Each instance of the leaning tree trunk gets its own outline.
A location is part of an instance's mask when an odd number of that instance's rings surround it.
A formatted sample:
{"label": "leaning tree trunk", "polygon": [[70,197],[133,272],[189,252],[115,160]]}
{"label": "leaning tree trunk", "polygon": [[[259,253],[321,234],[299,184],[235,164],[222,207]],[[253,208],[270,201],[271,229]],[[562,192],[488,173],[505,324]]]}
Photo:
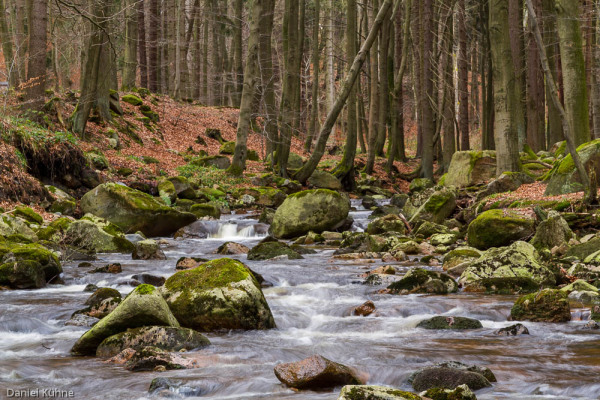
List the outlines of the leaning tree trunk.
{"label": "leaning tree trunk", "polygon": [[246,63],[244,74],[244,79],[238,121],[236,143],[232,163],[227,172],[234,175],[241,175],[245,167],[247,152],[247,140],[251,125],[253,105],[260,79],[259,62],[260,32],[260,24],[263,11],[263,4],[264,0],[255,0],[252,10],[251,21],[251,29],[248,44]]}
{"label": "leaning tree trunk", "polygon": [[489,22],[494,88],[494,104],[495,112],[494,131],[497,156],[497,176],[507,171],[520,171],[517,125],[518,127],[518,114],[516,109],[521,106],[520,92],[516,89],[516,79],[510,41],[508,17],[508,0],[490,0],[489,11]]}
{"label": "leaning tree trunk", "polygon": [[573,129],[575,145],[578,146],[590,140],[589,111],[585,63],[583,52],[581,31],[579,22],[580,12],[580,6],[579,1],[569,0],[556,0],[557,23],[562,66],[565,110],[569,119],[569,125]]}
{"label": "leaning tree trunk", "polygon": [[[379,83],[378,74],[379,70],[378,65],[378,41],[375,37],[375,43],[369,55],[370,89],[369,111],[368,122],[368,151],[365,172],[370,175],[373,171],[376,155],[376,144],[378,133],[378,127],[379,95]],[[370,15],[369,22],[376,20],[377,0],[371,0],[373,4]]]}
{"label": "leaning tree trunk", "polygon": [[550,69],[548,60],[546,55],[545,48],[538,24],[535,10],[531,0],[526,0],[533,32],[539,51],[541,64],[545,75],[549,93],[555,106],[559,111],[565,135],[567,146],[585,189],[585,201],[588,205],[597,203],[597,187],[595,177],[588,174],[577,152],[575,140],[574,140],[576,132],[574,131],[567,113],[560,101],[558,94],[558,89]]}
{"label": "leaning tree trunk", "polygon": [[29,54],[27,74],[26,95],[26,101],[24,108],[29,110],[40,111],[45,102],[46,74],[47,23],[48,19],[48,4],[47,0],[33,0],[30,14],[29,35]]}
{"label": "leaning tree trunk", "polygon": [[364,43],[354,59],[350,71],[343,84],[336,100],[334,106],[328,114],[317,139],[315,148],[310,158],[300,170],[293,176],[300,182],[305,183],[315,170],[325,151],[326,144],[333,127],[339,115],[340,114],[364,63],[368,52],[377,36],[384,18],[385,18],[392,4],[392,0],[384,0],[384,1],[371,27],[371,29]]}

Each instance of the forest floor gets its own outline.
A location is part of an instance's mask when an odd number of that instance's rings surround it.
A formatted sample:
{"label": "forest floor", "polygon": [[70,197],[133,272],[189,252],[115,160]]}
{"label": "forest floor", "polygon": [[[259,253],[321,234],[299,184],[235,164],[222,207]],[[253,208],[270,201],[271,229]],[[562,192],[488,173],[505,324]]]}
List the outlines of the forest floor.
{"label": "forest floor", "polygon": [[[67,128],[63,122],[74,111],[75,101],[67,95],[52,101],[44,119],[45,127],[15,116],[16,104],[9,104],[1,122],[0,143],[0,208],[9,209],[19,202],[27,203],[43,214],[43,209],[37,200],[42,189],[37,175],[48,175],[38,171],[32,171],[30,155],[23,153],[32,146],[37,151],[61,153],[61,144],[74,145],[85,154],[95,153],[104,156],[110,167],[98,171],[104,181],[140,182],[154,182],[157,176],[177,176],[192,156],[205,152],[209,155],[218,155],[222,143],[206,136],[207,129],[218,129],[225,141],[235,141],[238,109],[222,107],[210,107],[178,102],[166,96],[148,95],[143,101],[160,117],[157,123],[149,123],[138,107],[121,101],[124,113],[123,117],[115,118],[115,124],[95,123],[93,117],[88,124],[85,141],[66,133]],[[384,169],[386,158],[377,158],[373,177],[385,188],[395,192],[407,192],[410,183],[398,177],[397,173],[408,174],[418,166],[419,160],[411,157],[408,162],[394,162],[396,172],[391,175]],[[524,185],[516,191],[503,194],[494,201],[576,201],[582,198],[582,192],[553,198],[543,196],[546,185],[540,181],[529,185]],[[224,173],[212,178],[217,185],[226,180],[229,187],[250,187],[252,177],[268,172],[268,168],[263,161],[247,161],[247,168],[242,179],[229,179]],[[257,152],[262,159],[265,155],[266,142],[263,133],[252,131],[248,141],[248,148]],[[341,159],[343,150],[339,149],[325,154],[319,167],[330,171]],[[293,136],[291,150],[305,158],[311,156],[303,150],[304,137]],[[416,134],[412,128],[407,134],[407,154],[415,154]],[[356,163],[359,167],[366,163],[366,154],[358,152]],[[114,135],[118,135],[119,147],[114,149]],[[29,141],[37,141],[34,146]]]}

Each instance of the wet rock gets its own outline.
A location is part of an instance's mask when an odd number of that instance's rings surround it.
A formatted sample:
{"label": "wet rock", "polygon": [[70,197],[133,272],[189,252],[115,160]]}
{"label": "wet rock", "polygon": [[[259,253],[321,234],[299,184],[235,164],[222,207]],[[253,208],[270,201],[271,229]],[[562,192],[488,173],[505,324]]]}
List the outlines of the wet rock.
{"label": "wet rock", "polygon": [[79,314],[87,315],[99,319],[103,318],[115,309],[122,300],[120,292],[115,289],[109,288],[101,288],[97,290],[83,303],[89,307],[77,311],[73,314],[72,318]]}
{"label": "wet rock", "polygon": [[219,219],[221,215],[220,208],[215,205],[206,203],[208,204],[195,204],[190,208],[190,212],[200,219],[202,218],[209,217],[213,219]]}
{"label": "wet rock", "polygon": [[370,234],[378,234],[390,232],[395,232],[400,234],[404,234],[406,230],[405,222],[398,215],[390,214],[383,217],[376,219],[369,223],[366,232]]}
{"label": "wet rock", "polygon": [[391,284],[388,288],[392,293],[403,294],[421,293],[440,294],[444,294],[453,293],[458,291],[458,285],[454,279],[448,275],[440,272],[427,270],[420,268],[413,268],[406,273],[402,279],[397,282]]}
{"label": "wet rock", "polygon": [[104,266],[100,267],[98,267],[88,272],[91,273],[109,273],[114,274],[121,273],[122,271],[122,267],[120,263],[111,263],[113,264],[108,264]]}
{"label": "wet rock", "polygon": [[70,245],[96,253],[131,253],[134,247],[133,244],[126,239],[122,231],[115,225],[101,218],[87,214],[82,219],[72,222],[66,230],[63,241]]}
{"label": "wet rock", "polygon": [[70,326],[91,327],[99,321],[99,319],[85,314],[74,314],[69,320],[65,322],[65,326]]}
{"label": "wet rock", "polygon": [[[147,346],[138,351],[134,350],[130,358],[126,361],[125,366],[126,369],[132,371],[159,371],[194,368],[196,367],[196,363],[181,356],[158,348],[157,347]],[[129,354],[132,349],[126,349],[127,354]]]}
{"label": "wet rock", "polygon": [[4,237],[18,242],[25,243],[35,242],[39,239],[36,234],[29,226],[26,220],[7,214],[0,214],[0,237]]}
{"label": "wet rock", "polygon": [[453,189],[448,188],[444,188],[433,193],[417,210],[411,218],[409,222],[413,222],[419,220],[427,220],[435,223],[440,224],[447,218],[451,216],[456,208],[456,195]]}
{"label": "wet rock", "polygon": [[173,313],[183,326],[200,331],[213,331],[221,329],[268,329],[276,327],[271,312],[258,283],[251,271],[239,261],[225,258],[210,261],[194,269],[177,272],[167,280],[162,290],[163,295]]}
{"label": "wet rock", "polygon": [[163,276],[158,276],[146,273],[141,273],[143,274],[136,274],[132,276],[132,279],[138,281],[142,284],[149,284],[153,286],[158,287],[163,286],[166,280]]}
{"label": "wet rock", "polygon": [[363,207],[367,210],[369,210],[372,208],[377,206],[377,201],[371,196],[367,196],[369,195],[362,197],[362,201],[361,203]]}
{"label": "wet rock", "polygon": [[328,172],[320,170],[315,170],[307,182],[311,187],[333,190],[337,191],[343,189],[341,182],[332,174]]}
{"label": "wet rock", "polygon": [[147,326],[128,330],[109,337],[102,341],[96,351],[96,356],[106,358],[115,356],[124,350],[130,348],[138,351],[147,346],[151,346],[166,351],[177,352],[202,348],[209,346],[210,342],[206,337],[198,332],[187,328],[163,326]]}
{"label": "wet rock", "polygon": [[259,222],[261,223],[268,224],[272,224],[275,214],[276,210],[275,210],[271,208],[264,208],[259,217]]}
{"label": "wet rock", "polygon": [[507,247],[490,249],[483,254],[480,258],[473,262],[462,274],[459,280],[460,283],[467,284],[486,278],[505,278],[509,277],[530,278],[538,284],[544,286],[550,286],[555,285],[556,279],[552,271],[551,271],[543,265],[537,252],[533,246],[526,242],[518,241]]}
{"label": "wet rock", "polygon": [[300,236],[311,231],[319,233],[328,230],[335,230],[346,221],[350,207],[350,203],[348,198],[338,192],[325,189],[303,191],[290,195],[276,211],[271,228],[272,234],[278,238],[290,238]]}
{"label": "wet rock", "polygon": [[179,258],[176,264],[176,269],[179,270],[183,270],[192,269],[197,267],[209,261],[208,259],[197,257],[182,257],[180,258]]}
{"label": "wet rock", "polygon": [[[87,284],[83,291],[86,292],[94,292],[99,289],[99,287],[93,284]],[[90,266],[92,266],[91,263]],[[81,266],[80,264],[79,266]]]}
{"label": "wet rock", "polygon": [[80,337],[74,345],[70,352],[76,355],[93,355],[101,342],[108,337],[124,331],[131,328],[135,328],[143,326],[160,325],[179,327],[179,323],[169,309],[168,305],[157,290],[151,285],[144,284],[137,287],[108,315],[101,320],[89,330]]}
{"label": "wet rock", "polygon": [[495,247],[507,246],[516,241],[526,239],[534,234],[534,220],[510,211],[496,209],[486,211],[479,215],[468,227],[468,242],[470,246],[483,250]]}
{"label": "wet rock", "polygon": [[229,255],[246,254],[249,252],[249,248],[245,245],[233,242],[226,242],[220,246],[216,251],[217,254],[225,255]]}
{"label": "wet rock", "polygon": [[442,316],[436,316],[418,323],[417,327],[426,329],[437,330],[462,330],[479,329],[483,327],[480,321],[473,319],[464,317]]}
{"label": "wet rock", "polygon": [[454,390],[447,389],[433,388],[426,391],[423,396],[432,400],[477,400],[476,396],[471,390],[467,384],[456,387]]}
{"label": "wet rock", "polygon": [[207,393],[206,388],[188,386],[184,381],[167,378],[159,377],[152,380],[148,391],[150,394],[154,394],[160,397],[194,397],[201,396]]}
{"label": "wet rock", "polygon": [[342,388],[338,400],[421,400],[422,398],[415,394],[389,387],[369,385],[347,385]]}
{"label": "wet rock", "polygon": [[274,369],[275,374],[278,379],[287,386],[295,389],[308,390],[324,389],[331,388],[342,385],[357,384],[362,384],[361,380],[358,376],[357,372],[350,368],[341,364],[331,361],[319,355],[315,355],[301,361],[289,363],[278,364]]}
{"label": "wet rock", "polygon": [[62,272],[62,267],[58,258],[55,254],[46,248],[38,244],[27,244],[23,245],[0,241],[0,286],[6,286],[13,289],[31,289],[44,287],[47,283],[58,277]]}
{"label": "wet rock", "polygon": [[476,366],[471,366],[455,361],[441,363],[421,369],[412,374],[409,380],[415,390],[420,391],[424,391],[435,388],[446,389],[453,390],[462,385],[466,385],[473,390],[477,390],[491,386],[491,382],[496,382],[495,376],[488,368]]}
{"label": "wet rock", "polygon": [[368,218],[371,219],[375,219],[388,215],[397,215],[401,213],[401,209],[393,205],[383,205],[375,208]]}
{"label": "wet rock", "polygon": [[302,259],[303,257],[289,246],[285,243],[277,241],[272,242],[260,243],[251,249],[248,253],[248,260],[265,260],[272,259],[276,257],[285,256],[289,259]]}
{"label": "wet rock", "polygon": [[165,260],[166,258],[165,254],[159,247],[158,243],[154,240],[150,239],[139,241],[134,244],[134,249],[132,255],[132,259],[137,260]]}
{"label": "wet rock", "polygon": [[464,247],[459,247],[455,249],[450,251],[444,255],[443,262],[443,269],[448,270],[454,267],[467,261],[473,261],[479,258],[483,253],[473,247]]}
{"label": "wet rock", "polygon": [[540,289],[540,285],[531,278],[523,277],[501,277],[497,278],[485,278],[471,282],[465,285],[464,290],[466,292],[476,293],[497,294],[507,295],[512,294],[522,294],[535,292]]}
{"label": "wet rock", "polygon": [[380,252],[385,250],[389,247],[387,241],[384,237],[376,235],[371,235],[364,232],[343,232],[343,239],[338,250],[334,251],[336,255],[349,253],[370,252]]}
{"label": "wet rock", "polygon": [[524,325],[520,324],[516,324],[508,327],[502,328],[496,331],[495,333],[500,336],[512,336],[525,335],[529,335],[529,331],[528,330]]}
{"label": "wet rock", "polygon": [[516,321],[523,321],[527,320],[537,322],[567,322],[571,320],[570,308],[566,293],[559,290],[551,289],[545,289],[537,293],[534,293],[522,296],[516,301],[511,310],[510,319]]}
{"label": "wet rock", "polygon": [[83,196],[80,205],[83,212],[90,213],[105,219],[116,225],[125,232],[134,232],[139,231],[148,236],[163,236],[171,234],[180,228],[195,221],[196,217],[192,214],[181,212],[166,206],[151,196],[137,190],[121,185],[113,183],[107,183],[100,185]]}
{"label": "wet rock", "polygon": [[352,312],[352,315],[362,316],[365,317],[372,314],[372,313],[376,311],[376,307],[374,303],[370,300],[359,306],[354,308]]}
{"label": "wet rock", "polygon": [[561,246],[567,244],[574,236],[568,224],[561,215],[557,211],[551,210],[548,214],[548,218],[538,224],[535,235],[530,243],[537,249],[551,249],[557,246]]}

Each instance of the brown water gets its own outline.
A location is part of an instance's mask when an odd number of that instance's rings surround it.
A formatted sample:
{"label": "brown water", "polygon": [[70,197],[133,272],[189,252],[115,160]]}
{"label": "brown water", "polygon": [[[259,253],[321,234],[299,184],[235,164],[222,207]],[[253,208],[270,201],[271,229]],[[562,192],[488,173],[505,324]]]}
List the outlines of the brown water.
{"label": "brown water", "polygon": [[[223,242],[232,239],[250,246],[260,240],[251,229],[236,229],[229,225],[220,232],[231,237],[197,240],[170,240],[166,261],[133,261],[126,255],[103,255],[97,263],[122,262],[124,272],[118,275],[86,274],[73,263],[64,265],[65,285],[30,291],[0,291],[0,398],[6,398],[6,389],[56,388],[73,391],[76,399],[134,399],[151,398],[147,392],[151,379],[160,376],[182,380],[188,386],[200,389],[203,399],[336,399],[340,390],[320,393],[291,391],[279,383],[272,370],[277,363],[295,361],[317,353],[336,361],[356,367],[369,375],[369,384],[382,384],[411,390],[406,381],[411,372],[430,363],[451,360],[487,366],[497,375],[498,382],[491,388],[477,392],[478,399],[600,399],[600,332],[582,329],[585,322],[575,321],[565,324],[525,323],[531,334],[518,337],[498,337],[493,332],[512,323],[505,321],[515,297],[459,294],[447,296],[397,296],[376,294],[378,287],[360,285],[358,275],[381,264],[358,264],[330,258],[333,250],[323,250],[302,260],[263,262],[248,262],[245,256],[238,257],[275,285],[264,290],[279,329],[263,331],[215,333],[207,334],[213,345],[206,349],[186,355],[200,361],[201,369],[162,372],[130,372],[97,359],[70,356],[69,349],[86,328],[65,326],[73,311],[81,308],[89,294],[82,291],[87,283],[118,288],[124,295],[132,289],[119,283],[134,274],[146,272],[167,277],[175,272],[175,262],[181,255],[195,255],[213,258],[212,252]],[[476,318],[482,321],[484,329],[468,332],[441,332],[416,329],[417,322],[438,314]],[[347,316],[348,309],[369,300],[375,301],[378,311],[376,316],[362,317]],[[364,226],[366,212],[354,213],[357,226]],[[231,219],[233,225],[243,221]]]}

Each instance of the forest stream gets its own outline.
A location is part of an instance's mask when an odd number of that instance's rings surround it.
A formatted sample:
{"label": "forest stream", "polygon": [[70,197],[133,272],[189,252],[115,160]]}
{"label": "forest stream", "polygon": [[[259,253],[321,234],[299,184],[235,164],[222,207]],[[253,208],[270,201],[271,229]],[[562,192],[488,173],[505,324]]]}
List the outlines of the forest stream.
{"label": "forest stream", "polygon": [[[152,379],[159,376],[183,381],[181,393],[189,398],[234,399],[336,399],[339,391],[292,391],[279,382],[272,371],[277,363],[296,361],[317,354],[356,368],[369,376],[367,382],[411,390],[406,379],[417,369],[435,362],[453,360],[489,367],[499,380],[492,387],[477,392],[477,399],[600,399],[600,332],[582,329],[588,316],[575,308],[572,322],[561,324],[524,322],[531,334],[512,337],[497,336],[494,331],[512,324],[506,319],[517,296],[489,296],[461,293],[444,296],[378,294],[379,287],[362,284],[361,274],[385,263],[331,258],[333,250],[315,246],[316,252],[301,260],[247,261],[246,255],[236,256],[273,285],[263,289],[278,329],[259,331],[207,333],[212,345],[202,350],[186,353],[186,357],[197,361],[200,368],[162,372],[128,372],[118,365],[103,362],[100,358],[71,356],[69,350],[87,328],[67,325],[72,313],[81,308],[89,293],[83,291],[87,284],[116,288],[124,295],[133,289],[125,283],[132,275],[142,273],[168,277],[175,273],[175,261],[182,256],[219,257],[212,252],[225,241],[234,241],[252,248],[263,236],[255,215],[223,215],[208,239],[168,239],[163,249],[169,259],[162,261],[132,261],[131,255],[101,254],[96,264],[118,262],[124,267],[121,274],[86,274],[75,261],[63,263],[65,285],[53,285],[43,289],[0,291],[0,388],[29,389],[44,387],[72,390],[76,399],[131,399],[156,398],[147,392]],[[483,329],[467,331],[435,331],[416,328],[417,322],[436,315],[467,316],[482,321]],[[351,316],[349,310],[370,299],[377,305],[377,312],[367,317]],[[354,229],[363,229],[369,212],[353,202]],[[402,272],[419,263],[415,260],[401,265]]]}

